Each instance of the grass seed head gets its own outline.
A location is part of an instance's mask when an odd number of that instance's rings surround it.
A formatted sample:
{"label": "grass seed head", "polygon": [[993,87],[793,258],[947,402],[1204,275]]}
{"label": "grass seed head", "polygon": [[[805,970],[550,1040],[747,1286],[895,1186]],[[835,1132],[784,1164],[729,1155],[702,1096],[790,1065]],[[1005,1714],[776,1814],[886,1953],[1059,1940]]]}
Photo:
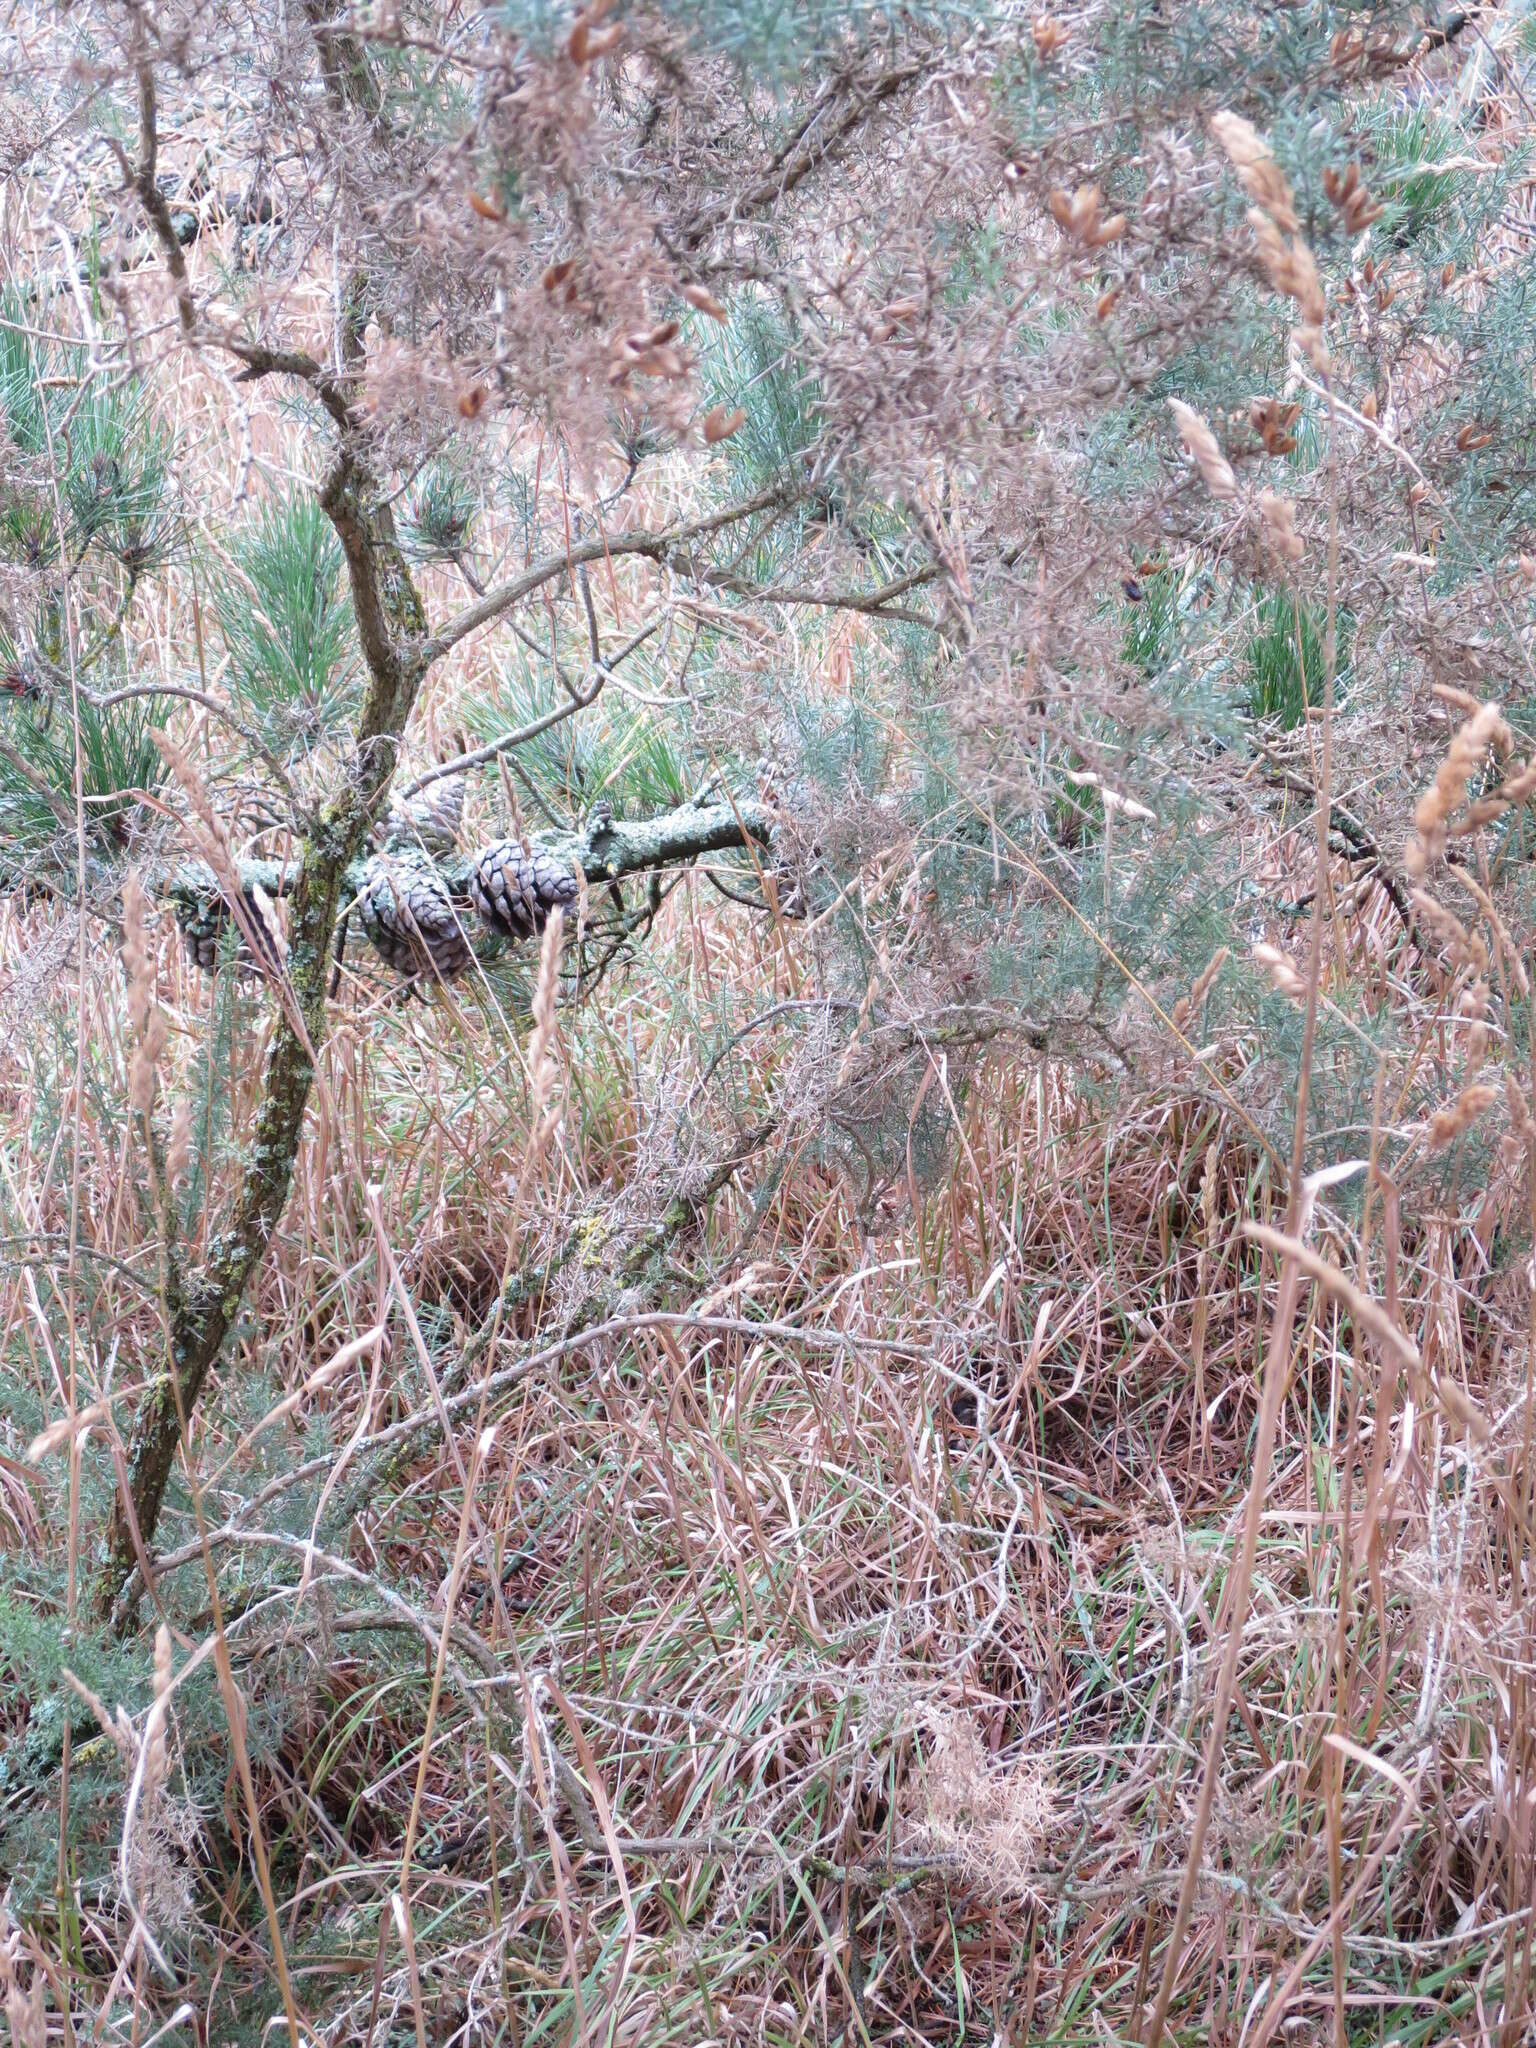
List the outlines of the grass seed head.
{"label": "grass seed head", "polygon": [[1469,780],[1493,752],[1505,758],[1513,745],[1513,737],[1497,703],[1480,704],[1457,730],[1431,787],[1420,796],[1414,812],[1415,836],[1404,853],[1410,875],[1421,880],[1431,863],[1443,853],[1451,820],[1465,801]]}
{"label": "grass seed head", "polygon": [[1299,225],[1290,188],[1268,146],[1250,122],[1231,111],[1221,111],[1211,118],[1211,129],[1237,171],[1239,181],[1248,197],[1286,234],[1295,234]]}
{"label": "grass seed head", "polygon": [[1467,1131],[1497,1099],[1499,1091],[1493,1084],[1475,1081],[1462,1088],[1454,1104],[1435,1113],[1430,1122],[1428,1140],[1431,1151],[1443,1150]]}
{"label": "grass seed head", "polygon": [[1235,497],[1237,488],[1235,475],[1210,427],[1202,417],[1183,401],[1170,398],[1169,404],[1185,446],[1195,461],[1210,494],[1219,500],[1229,500]]}
{"label": "grass seed head", "polygon": [[1267,942],[1256,942],[1251,949],[1251,957],[1279,992],[1296,1001],[1304,1000],[1306,993],[1306,982],[1290,958],[1279,948]]}
{"label": "grass seed head", "polygon": [[1294,525],[1294,506],[1292,501],[1270,490],[1264,490],[1259,499],[1265,538],[1276,555],[1286,562],[1293,563],[1300,560],[1304,553],[1304,544]]}
{"label": "grass seed head", "polygon": [[1216,952],[1196,979],[1187,994],[1178,1000],[1170,1014],[1175,1027],[1182,1029],[1192,1018],[1197,1016],[1229,955],[1229,948],[1222,946]]}
{"label": "grass seed head", "polygon": [[185,1179],[189,1169],[193,1142],[192,1111],[188,1097],[179,1096],[174,1104],[166,1157],[167,1176],[172,1186],[179,1186]]}

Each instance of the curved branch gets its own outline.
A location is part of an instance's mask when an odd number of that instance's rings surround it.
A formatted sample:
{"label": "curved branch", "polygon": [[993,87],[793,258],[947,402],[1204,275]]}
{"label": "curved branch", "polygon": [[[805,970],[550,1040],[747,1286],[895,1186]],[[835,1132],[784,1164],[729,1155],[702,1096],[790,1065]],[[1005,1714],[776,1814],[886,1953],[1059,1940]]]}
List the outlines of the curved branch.
{"label": "curved branch", "polygon": [[190,337],[196,325],[196,314],[184,254],[165,198],[157,183],[158,147],[156,94],[153,70],[147,61],[139,62],[136,73],[140,121],[140,143],[138,164],[131,164],[119,145],[113,144],[128,182],[132,185],[160,243],[172,281],[179,321],[184,334]]}
{"label": "curved branch", "polygon": [[869,615],[877,620],[916,625],[945,634],[950,630],[943,620],[894,602],[906,593],[933,583],[946,573],[941,564],[933,563],[892,580],[868,592],[823,590],[755,584],[751,579],[720,569],[678,564],[685,572],[711,587],[763,604],[844,610]]}
{"label": "curved branch", "polygon": [[777,484],[719,512],[654,532],[633,532],[612,536],[597,535],[534,564],[519,576],[493,589],[436,633],[425,637],[416,651],[424,669],[469,635],[490,623],[541,586],[585,563],[635,555],[666,561],[689,541],[702,539],[762,512],[782,513],[803,494],[786,484]]}
{"label": "curved branch", "polygon": [[425,616],[386,510],[372,502],[369,477],[345,444],[320,487],[319,498],[342,543],[367,671],[367,683],[355,731],[353,758],[313,821],[292,876],[290,938],[280,1007],[269,1047],[258,1116],[229,1229],[212,1239],[206,1264],[192,1273],[168,1256],[164,1274],[164,1306],[170,1353],[167,1370],[140,1402],[129,1447],[127,1479],[112,1507],[96,1589],[97,1609],[105,1618],[156,1527],[181,1436],[183,1417],[190,1417],[286,1206],[324,1027],[328,957],[346,882],[385,799],[422,672],[413,652],[423,636]]}
{"label": "curved branch", "polygon": [[605,672],[599,670],[589,691],[578,694],[520,728],[501,735],[493,741],[439,763],[414,779],[399,794],[407,800],[443,778],[489,762],[535,738],[592,705],[600,694],[607,677]]}

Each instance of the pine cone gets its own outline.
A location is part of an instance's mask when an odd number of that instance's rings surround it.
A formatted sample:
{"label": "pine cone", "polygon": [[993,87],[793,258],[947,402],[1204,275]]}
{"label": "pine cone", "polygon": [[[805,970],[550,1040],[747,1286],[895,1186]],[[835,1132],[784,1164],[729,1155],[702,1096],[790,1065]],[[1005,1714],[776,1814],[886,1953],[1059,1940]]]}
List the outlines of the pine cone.
{"label": "pine cone", "polygon": [[580,883],[571,868],[538,847],[526,850],[516,839],[503,839],[484,847],[477,856],[470,880],[470,894],[476,910],[491,928],[518,941],[539,934],[556,908],[569,912],[579,901]]}
{"label": "pine cone", "polygon": [[210,902],[197,906],[177,906],[177,920],[186,953],[190,963],[205,973],[216,970],[221,939],[230,920],[228,911],[221,899],[215,898]]}
{"label": "pine cone", "polygon": [[465,776],[460,773],[440,778],[411,800],[392,799],[374,834],[375,847],[423,850],[439,858],[457,851],[466,791]]}
{"label": "pine cone", "polygon": [[357,900],[358,914],[370,941],[387,964],[403,974],[453,978],[471,964],[473,954],[459,914],[439,873],[424,857],[401,851],[373,857],[367,864]]}
{"label": "pine cone", "polygon": [[[173,894],[172,907],[189,961],[204,973],[217,970],[223,938],[234,921],[232,910],[219,892],[212,870],[204,868],[199,879],[203,885],[195,892]],[[260,942],[259,956],[252,953],[243,929],[238,932],[235,956],[236,966],[242,975],[263,975],[280,967],[277,944],[270,938],[263,910],[247,892],[245,899],[250,925]]]}

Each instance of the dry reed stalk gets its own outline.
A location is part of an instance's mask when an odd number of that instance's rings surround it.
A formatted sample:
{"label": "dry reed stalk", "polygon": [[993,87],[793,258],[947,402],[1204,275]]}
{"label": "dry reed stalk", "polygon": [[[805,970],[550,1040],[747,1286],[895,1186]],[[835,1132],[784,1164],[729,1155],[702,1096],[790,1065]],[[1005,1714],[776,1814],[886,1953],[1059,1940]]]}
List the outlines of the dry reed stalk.
{"label": "dry reed stalk", "polygon": [[1530,998],[1530,983],[1521,952],[1490,894],[1476,876],[1461,867],[1447,867],[1447,878],[1457,884],[1476,902],[1494,937],[1500,968],[1512,981],[1522,997]]}
{"label": "dry reed stalk", "polygon": [[128,979],[128,1008],[136,1041],[130,1063],[129,1100],[139,1114],[147,1118],[154,1104],[157,1067],[166,1046],[166,1024],[154,996],[155,974],[146,932],[148,899],[136,874],[130,874],[123,888],[123,956]]}
{"label": "dry reed stalk", "polygon": [[1194,410],[1181,400],[1171,398],[1168,402],[1185,445],[1196,464],[1210,494],[1218,500],[1230,500],[1236,496],[1236,478],[1208,424]]}
{"label": "dry reed stalk", "polygon": [[532,1004],[532,1026],[526,1056],[531,1093],[531,1141],[529,1151],[529,1172],[536,1172],[543,1159],[560,1114],[560,1102],[556,1093],[561,1071],[556,1053],[557,1033],[556,1010],[560,957],[564,927],[564,913],[557,908],[548,921],[542,939],[539,966]]}
{"label": "dry reed stalk", "polygon": [[1453,967],[1458,969],[1467,968],[1479,974],[1487,972],[1489,961],[1487,947],[1480,934],[1467,929],[1456,915],[1421,887],[1415,887],[1410,893],[1410,899],[1421,920],[1444,944]]}
{"label": "dry reed stalk", "polygon": [[45,2000],[47,1978],[44,1970],[34,1963],[28,1981],[23,1985],[21,1967],[21,1933],[11,1922],[8,1914],[0,1911],[0,1986],[3,1990],[6,2017],[13,2048],[47,2048],[47,2031]]}

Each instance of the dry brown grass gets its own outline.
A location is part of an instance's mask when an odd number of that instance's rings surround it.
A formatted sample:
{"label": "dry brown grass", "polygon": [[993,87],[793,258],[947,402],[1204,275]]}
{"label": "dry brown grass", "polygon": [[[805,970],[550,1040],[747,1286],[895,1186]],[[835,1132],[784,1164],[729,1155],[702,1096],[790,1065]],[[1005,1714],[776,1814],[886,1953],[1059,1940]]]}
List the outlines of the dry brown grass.
{"label": "dry brown grass", "polygon": [[[225,1223],[257,1123],[275,1008],[259,988],[197,975],[144,896],[127,899],[121,974],[95,924],[42,894],[0,898],[0,1327],[8,1394],[0,1483],[8,1872],[0,1972],[13,2039],[500,2043],[1108,2043],[1162,2024],[1179,2043],[1520,2041],[1533,2029],[1532,1202],[1536,1168],[1528,907],[1495,836],[1531,799],[1530,744],[1484,686],[1472,625],[1522,599],[1501,568],[1444,623],[1370,524],[1386,497],[1454,534],[1453,483],[1425,484],[1403,393],[1433,380],[1427,347],[1410,358],[1394,431],[1317,379],[1379,311],[1374,274],[1339,308],[1264,137],[1237,115],[1215,129],[1249,199],[1260,268],[1302,319],[1285,392],[1221,420],[1174,399],[1183,456],[1107,543],[1067,456],[1102,345],[1189,165],[1171,144],[1131,214],[1054,156],[1006,180],[1011,286],[1087,293],[1094,323],[1038,371],[1038,441],[998,466],[974,531],[940,458],[1020,420],[1002,320],[943,330],[920,203],[999,154],[968,57],[911,149],[885,130],[840,190],[851,207],[891,180],[900,233],[863,242],[815,354],[831,436],[910,489],[934,625],[960,708],[955,844],[986,842],[1036,922],[1079,929],[1102,1003],[992,1029],[985,943],[963,935],[893,807],[841,786],[796,817],[866,943],[856,984],[832,956],[824,902],[745,913],[690,872],[622,971],[562,1003],[557,927],[518,986],[466,984],[414,1003],[352,959],[330,1008],[291,1196],[188,1437],[176,1501],[153,1536],[142,1622],[94,1632],[84,1614],[92,1550],[166,1349],[168,1216],[195,1263]],[[1359,695],[1201,765],[1219,825],[1133,798],[1135,753],[1083,741],[1131,683],[1114,591],[1215,563],[1279,577],[1296,623],[1356,603]],[[603,531],[611,539],[697,510],[746,419],[695,407],[675,338],[639,320],[674,280],[645,219],[605,189],[582,268],[533,263],[500,340],[578,448],[604,430],[616,376],[652,378],[658,421],[693,437],[644,474]],[[680,560],[610,562],[557,600],[610,648],[652,616],[730,636],[724,735],[784,757],[765,706],[782,674],[816,710],[845,708],[868,677],[893,781],[908,790],[936,765],[883,624],[852,604],[811,629],[773,600],[737,608],[737,562],[691,583]],[[310,428],[190,349],[153,362],[197,571],[170,569],[125,628],[132,666],[228,684],[199,576],[236,570],[228,532],[248,506],[309,480]],[[1114,887],[1204,832],[1235,939],[1153,988],[1116,951]],[[369,429],[392,456],[495,407],[478,338],[458,355],[383,344],[370,360]],[[600,183],[599,9],[500,119],[542,174]],[[221,783],[226,737],[184,702],[165,854],[247,844],[265,788]],[[423,189],[410,261],[499,278],[520,228],[456,166]],[[496,679],[485,639],[454,649],[416,707],[410,766],[436,759]],[[521,424],[504,436],[568,527],[616,483]],[[1287,496],[1252,488],[1249,426],[1276,460],[1312,399],[1328,451]],[[1323,1092],[1353,1057],[1376,1082],[1359,1120],[1285,1128],[1297,1071]],[[294,341],[329,348],[333,311],[318,243],[274,296]],[[1437,684],[1393,697],[1368,640],[1392,628]],[[816,540],[799,594],[864,574],[851,544]],[[1107,842],[1100,902],[1067,897],[1061,854]],[[1038,19],[1039,61],[1071,64],[1090,23]],[[1016,505],[1038,512],[1039,574],[998,545]],[[47,246],[47,194],[30,188],[6,253]],[[1245,958],[1279,1004],[1214,1006]],[[152,273],[128,295],[145,334],[175,311]],[[522,814],[511,774],[478,790],[476,822]],[[229,235],[190,252],[191,289],[210,298]],[[704,197],[740,134],[697,132]],[[1333,175],[1351,234],[1375,219],[1369,188]],[[1067,816],[1028,842],[1003,797]],[[1027,763],[1065,733],[1061,773],[1041,794]],[[459,602],[442,566],[420,577],[434,620]],[[818,264],[840,230],[829,203],[805,229]],[[483,531],[517,565],[516,521],[500,507]],[[1523,610],[1500,657],[1529,669]],[[1514,246],[1494,239],[1468,309]],[[1210,256],[1224,290],[1252,252]],[[566,285],[600,309],[577,336]],[[682,207],[647,164],[658,219]]]}
{"label": "dry brown grass", "polygon": [[[257,1591],[286,1554],[295,1590],[227,1625],[242,1688],[282,1699],[283,1748],[253,1757],[299,2001],[337,2039],[420,2019],[430,2039],[552,2012],[612,2039],[772,2038],[864,2027],[945,2040],[968,2014],[1017,2038],[1094,2038],[1093,2012],[1131,2012],[1144,1938],[1178,1876],[1275,1271],[1240,1235],[1257,1202],[1252,1145],[1208,1104],[1173,1092],[1129,1121],[1092,1110],[1065,1076],[996,1062],[961,1111],[949,1181],[870,1241],[842,1184],[791,1158],[765,1210],[719,1203],[675,1311],[621,1316],[573,1343],[547,1340],[548,1308],[511,1330],[453,1451],[429,1448],[358,1524],[352,1558],[309,1553],[275,1511],[220,1529],[232,1467],[218,1398],[198,1439],[211,1539]],[[1514,1327],[1503,1342],[1457,1272],[1445,1226],[1391,1246],[1395,1318],[1420,1336],[1424,1382],[1398,1385],[1389,1358],[1345,1332],[1337,1301],[1309,1290],[1293,1344],[1233,1723],[1182,1979],[1218,1987],[1195,2030],[1235,2041],[1340,1899],[1350,2026],[1378,2012],[1403,1976],[1435,1986],[1392,2008],[1445,2026],[1502,1962],[1525,1856],[1510,1793],[1523,1752],[1521,1543],[1512,1486],[1530,1407]],[[389,1011],[326,1048],[320,1116],[253,1310],[286,1432],[322,1417],[355,1461],[396,1414],[392,1370],[351,1335],[380,1321],[366,1254],[381,1232],[421,1308],[439,1299],[472,1318],[505,1261],[555,1237],[582,1200],[631,1181],[634,1104],[565,1114],[545,1173],[526,1173],[539,1099],[516,1081],[456,1110],[457,1050],[428,1015]],[[151,1365],[155,1319],[130,1273],[140,1245],[120,1150],[67,1093],[59,1117],[80,1143],[81,1254],[103,1272],[93,1323],[114,1331],[114,1393]],[[678,908],[662,960],[764,998],[784,955]],[[12,1196],[42,1242],[65,1239],[70,1190],[35,1152],[13,1167]],[[372,1644],[399,1629],[439,1659],[441,1703],[423,1731],[423,1667],[379,1675]],[[194,1880],[198,1842],[160,1831],[140,1910]],[[158,986],[194,1061],[207,1029],[207,998],[163,958]],[[110,983],[84,993],[92,1042],[129,1060]],[[93,1915],[81,1966],[106,1981],[126,1928]],[[605,1019],[565,1022],[572,1072],[601,1069]],[[231,1902],[196,1884],[202,1940],[241,1943]],[[9,1328],[37,1328],[25,1271],[8,1286]],[[354,1985],[318,1954],[364,1930]],[[105,1391],[98,1360],[81,1356],[80,1406]],[[44,1541],[23,1488],[13,1543]],[[1488,1436],[1470,1435],[1438,1386],[1487,1419]],[[40,1403],[55,1410],[61,1387],[37,1346]],[[401,1845],[412,1809],[416,1847],[402,1895]],[[231,1103],[236,1131],[252,1109],[249,1079]],[[24,1117],[27,1068],[4,1082]]]}

